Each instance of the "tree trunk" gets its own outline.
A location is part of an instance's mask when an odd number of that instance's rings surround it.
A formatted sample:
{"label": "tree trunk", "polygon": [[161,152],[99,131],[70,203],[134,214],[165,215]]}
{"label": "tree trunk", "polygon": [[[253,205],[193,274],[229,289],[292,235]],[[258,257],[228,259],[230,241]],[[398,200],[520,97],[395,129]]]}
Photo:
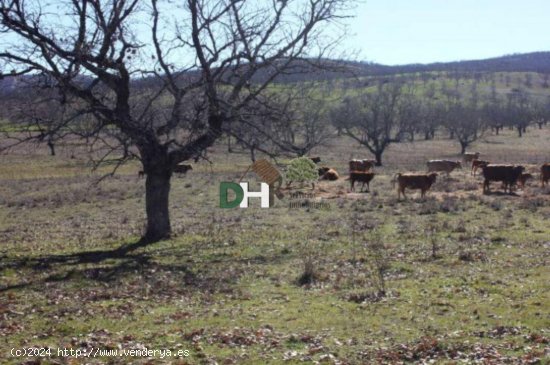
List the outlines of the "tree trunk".
{"label": "tree trunk", "polygon": [[166,170],[163,174],[156,171],[147,174],[146,183],[146,202],[147,228],[144,238],[150,242],[155,242],[164,239],[169,238],[171,233],[171,229],[169,213],[169,199],[171,170]]}
{"label": "tree trunk", "polygon": [[518,127],[518,137],[522,137],[523,133],[523,131],[522,127]]}
{"label": "tree trunk", "polygon": [[50,140],[47,142],[47,146],[48,146],[50,150],[50,154],[51,156],[55,156],[55,147],[54,143]]}
{"label": "tree trunk", "polygon": [[227,138],[227,151],[228,153],[232,153],[233,151],[232,152],[231,139],[231,135],[228,135]]}
{"label": "tree trunk", "polygon": [[375,154],[375,158],[376,162],[375,165],[378,166],[382,166],[382,157],[383,151],[377,151]]}
{"label": "tree trunk", "polygon": [[460,141],[461,149],[461,155],[464,155],[466,151],[468,144],[469,143],[461,142]]}

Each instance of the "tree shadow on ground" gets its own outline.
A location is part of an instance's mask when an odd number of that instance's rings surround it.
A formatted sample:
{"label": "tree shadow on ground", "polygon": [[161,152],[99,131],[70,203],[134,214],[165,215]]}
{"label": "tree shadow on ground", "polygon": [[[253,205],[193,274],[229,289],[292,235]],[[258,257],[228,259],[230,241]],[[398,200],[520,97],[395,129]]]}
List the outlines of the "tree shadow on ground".
{"label": "tree shadow on ground", "polygon": [[[144,252],[136,252],[149,243],[141,240],[110,250],[102,250],[90,251],[68,254],[56,254],[33,257],[20,257],[0,256],[0,271],[7,269],[23,272],[28,279],[6,285],[0,284],[0,293],[10,290],[22,289],[54,282],[68,283],[72,281],[85,280],[110,283],[134,274],[139,279],[148,280],[149,273],[163,273],[187,287],[192,287],[201,291],[211,291],[227,290],[237,280],[250,264],[264,264],[273,263],[278,260],[261,255],[245,258],[237,258],[221,253],[209,255],[208,260],[195,261],[190,247],[184,248],[162,248],[150,249]],[[157,259],[167,257],[171,259],[163,262]]]}
{"label": "tree shadow on ground", "polygon": [[[56,254],[31,257],[11,257],[4,255],[0,261],[0,270],[10,269],[15,270],[29,270],[34,278],[20,283],[8,285],[0,285],[0,292],[22,288],[42,283],[68,281],[77,277],[101,281],[110,281],[131,271],[142,270],[151,265],[152,253],[136,253],[137,249],[145,246],[151,242],[143,239],[137,241],[115,249],[87,251],[68,254]],[[182,264],[171,269],[182,271],[186,269]]]}
{"label": "tree shadow on ground", "polygon": [[514,197],[518,197],[522,196],[515,192],[507,193],[509,192],[498,191],[494,190],[492,191],[487,191],[483,192],[483,195],[488,196],[497,196]]}

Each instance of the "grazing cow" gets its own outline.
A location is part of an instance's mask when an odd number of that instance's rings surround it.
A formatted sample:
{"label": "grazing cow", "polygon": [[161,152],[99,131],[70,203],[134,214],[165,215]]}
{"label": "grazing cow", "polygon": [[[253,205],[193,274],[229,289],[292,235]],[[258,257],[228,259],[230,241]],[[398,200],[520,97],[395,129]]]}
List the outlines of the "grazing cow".
{"label": "grazing cow", "polygon": [[462,165],[459,161],[441,160],[431,160],[427,162],[428,170],[428,172],[444,172],[449,176],[451,172],[455,169],[462,169]]}
{"label": "grazing cow", "polygon": [[491,163],[488,161],[481,160],[477,159],[475,159],[472,161],[471,174],[475,177],[477,170]]}
{"label": "grazing cow", "polygon": [[356,181],[362,183],[361,190],[363,193],[363,189],[366,183],[367,187],[367,192],[371,191],[370,190],[370,183],[376,174],[372,172],[350,172],[350,176],[349,178],[351,186],[351,191],[355,191],[354,189],[354,185]]}
{"label": "grazing cow", "polygon": [[527,180],[535,178],[534,177],[532,174],[528,173],[523,173],[519,176],[518,181],[518,183],[519,187],[523,189],[524,188],[527,181]]}
{"label": "grazing cow", "polygon": [[523,166],[513,165],[506,165],[488,164],[482,168],[484,179],[483,192],[486,193],[490,191],[490,181],[500,181],[503,183],[504,191],[510,193],[512,192],[512,188],[517,182],[521,175],[525,169]]}
{"label": "grazing cow", "polygon": [[335,181],[339,179],[339,175],[336,170],[326,167],[321,167],[323,168],[319,168],[319,175],[321,180],[324,180]]}
{"label": "grazing cow", "polygon": [[312,161],[316,164],[320,162],[321,162],[321,158],[319,157],[309,157],[311,161]]}
{"label": "grazing cow", "polygon": [[424,197],[427,190],[429,190],[436,181],[438,174],[434,172],[432,172],[428,174],[406,173],[407,174],[398,173],[396,177],[398,184],[398,199],[400,199],[401,193],[405,199],[406,198],[405,191],[406,188],[413,189],[417,189],[421,190],[421,197]]}
{"label": "grazing cow", "polygon": [[546,163],[541,166],[541,186],[544,187],[546,183],[547,184],[550,179],[550,163]]}
{"label": "grazing cow", "polygon": [[480,153],[478,152],[465,152],[463,156],[463,161],[465,164],[473,161],[474,160],[479,159],[480,155]]}
{"label": "grazing cow", "polygon": [[190,170],[192,170],[192,166],[190,165],[176,165],[174,168],[173,172],[176,173],[181,174],[185,174]]}
{"label": "grazing cow", "polygon": [[371,159],[364,159],[360,160],[354,159],[349,161],[349,169],[350,173],[353,172],[366,172],[373,168],[375,165],[376,161]]}
{"label": "grazing cow", "polygon": [[143,178],[145,176],[145,172],[142,170],[141,169],[138,173],[138,178]]}

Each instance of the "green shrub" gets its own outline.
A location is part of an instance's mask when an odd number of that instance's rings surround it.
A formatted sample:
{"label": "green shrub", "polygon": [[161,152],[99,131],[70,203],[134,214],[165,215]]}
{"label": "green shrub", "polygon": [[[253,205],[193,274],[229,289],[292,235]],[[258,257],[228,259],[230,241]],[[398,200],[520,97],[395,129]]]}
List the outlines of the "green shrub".
{"label": "green shrub", "polygon": [[306,157],[300,157],[292,160],[289,165],[286,174],[286,180],[289,182],[312,182],[318,180],[318,170],[316,165],[310,158]]}

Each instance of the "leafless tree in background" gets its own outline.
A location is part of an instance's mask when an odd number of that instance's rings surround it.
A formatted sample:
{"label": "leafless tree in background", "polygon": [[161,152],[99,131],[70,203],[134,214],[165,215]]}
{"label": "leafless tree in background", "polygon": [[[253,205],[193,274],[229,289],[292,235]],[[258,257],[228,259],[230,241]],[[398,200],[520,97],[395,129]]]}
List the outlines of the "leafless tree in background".
{"label": "leafless tree in background", "polygon": [[377,90],[371,93],[360,89],[360,95],[356,97],[349,97],[339,106],[333,109],[331,115],[331,119],[335,127],[342,129],[344,135],[347,135],[369,150],[375,157],[377,166],[382,166],[382,156],[387,147],[392,143],[400,142],[403,136],[403,132],[401,129],[399,110],[399,104],[402,93],[402,86],[400,82],[396,81],[387,83],[380,83]]}
{"label": "leafless tree in background", "polygon": [[508,125],[517,129],[518,135],[521,138],[526,131],[527,127],[533,120],[532,105],[532,100],[529,94],[521,89],[519,89],[507,94],[506,113],[506,120]]}
{"label": "leafless tree in background", "polygon": [[475,81],[471,87],[469,98],[464,100],[458,91],[447,93],[446,124],[451,133],[459,143],[461,148],[460,153],[464,154],[469,146],[478,139],[482,135],[485,125],[485,121],[481,112],[481,107],[480,100],[477,88],[478,86]]}
{"label": "leafless tree in background", "polygon": [[[110,0],[71,0],[47,3],[36,0],[0,0],[1,37],[0,52],[0,74],[4,77],[26,77],[37,89],[48,90],[65,112],[52,130],[75,131],[75,135],[93,139],[114,138],[122,148],[113,148],[108,152],[119,157],[121,163],[135,155],[140,159],[146,176],[146,200],[147,228],[141,245],[168,237],[171,231],[168,204],[172,171],[178,163],[197,158],[222,135],[228,122],[238,121],[241,110],[254,101],[261,101],[266,90],[279,75],[295,72],[298,65],[312,64],[312,57],[325,58],[339,40],[344,29],[340,21],[347,16],[350,4],[348,0],[269,1],[197,0],[166,1]],[[28,138],[40,138],[29,128]],[[328,37],[328,29],[339,36]]]}

